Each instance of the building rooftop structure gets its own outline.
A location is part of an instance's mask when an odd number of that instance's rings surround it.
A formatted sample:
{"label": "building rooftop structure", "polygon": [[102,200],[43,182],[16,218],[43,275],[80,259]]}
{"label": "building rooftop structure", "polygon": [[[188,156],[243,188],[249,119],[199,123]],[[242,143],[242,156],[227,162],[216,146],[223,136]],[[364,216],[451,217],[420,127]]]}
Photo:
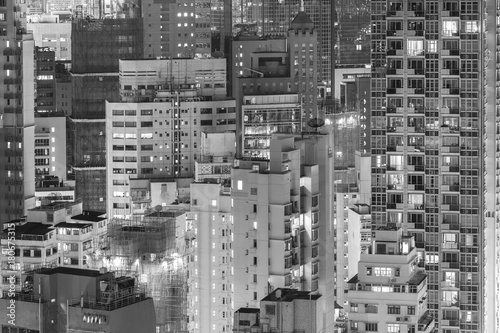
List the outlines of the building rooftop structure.
{"label": "building rooftop structure", "polygon": [[107,219],[107,217],[104,217],[105,213],[101,212],[88,211],[84,210],[82,213],[71,217],[72,220],[80,221],[99,222],[100,222]]}
{"label": "building rooftop structure", "polygon": [[274,302],[278,301],[283,302],[291,302],[298,299],[303,300],[318,300],[321,296],[320,294],[312,293],[308,291],[303,291],[295,289],[287,288],[277,288],[272,292],[262,299],[261,301],[270,301]]}
{"label": "building rooftop structure", "polygon": [[0,324],[3,330],[11,331],[10,326],[23,331],[38,331],[59,333],[70,331],[96,331],[109,333],[116,332],[146,332],[151,333],[155,332],[155,313],[152,299],[147,297],[142,286],[138,285],[134,278],[124,276],[116,277],[114,273],[104,270],[92,270],[63,267],[55,268],[41,268],[25,273],[21,281],[22,290],[9,297],[5,292],[0,300],[3,307],[15,301],[16,307],[16,316],[15,325],[8,321],[8,317],[0,318]]}
{"label": "building rooftop structure", "polygon": [[53,268],[42,268],[36,271],[38,274],[49,275],[59,274],[74,275],[79,276],[94,277],[109,276],[110,272],[104,271],[84,269],[65,267],[57,267]]}
{"label": "building rooftop structure", "polygon": [[[407,330],[411,332],[426,333],[434,332],[434,320],[427,307],[427,274],[418,267],[418,257],[413,236],[407,236],[403,234],[403,229],[395,226],[381,226],[373,229],[374,235],[372,246],[368,247],[361,255],[358,265],[358,273],[347,282],[348,286],[347,298],[349,302],[347,308],[349,323],[348,327],[350,332],[359,331],[378,331],[397,332]],[[443,294],[443,302],[447,302],[450,307],[456,301],[452,294]]]}
{"label": "building rooftop structure", "polygon": [[[22,224],[16,224],[15,229],[15,239],[28,239],[34,236],[43,236],[50,232],[54,230],[51,225],[33,222],[29,222]],[[7,238],[8,228],[3,230],[2,238]],[[14,222],[13,220],[9,224]],[[19,221],[21,220],[16,220]]]}

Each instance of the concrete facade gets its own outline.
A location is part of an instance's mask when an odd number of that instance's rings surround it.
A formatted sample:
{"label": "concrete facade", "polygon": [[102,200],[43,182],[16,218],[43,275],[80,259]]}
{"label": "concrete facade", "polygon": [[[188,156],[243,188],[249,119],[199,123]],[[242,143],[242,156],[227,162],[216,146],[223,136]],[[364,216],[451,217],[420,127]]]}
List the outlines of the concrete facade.
{"label": "concrete facade", "polygon": [[234,223],[234,308],[258,306],[258,301],[277,287],[290,287],[311,291],[322,295],[317,316],[318,330],[333,325],[334,316],[333,235],[333,176],[332,151],[333,139],[331,134],[304,134],[304,136],[278,136],[271,141],[270,161],[238,160],[232,174],[232,208]]}
{"label": "concrete facade", "polygon": [[220,184],[198,183],[191,183],[191,208],[186,214],[185,224],[178,227],[177,233],[181,240],[183,251],[182,255],[186,259],[185,267],[189,273],[188,283],[190,287],[188,293],[188,315],[191,319],[188,326],[189,332],[231,332],[233,323],[232,298],[233,258],[232,254],[233,224],[230,203],[230,196],[223,192],[223,188]]}
{"label": "concrete facade", "polygon": [[27,30],[32,32],[35,46],[40,47],[49,48],[50,50],[55,52],[55,60],[71,60],[71,22],[54,23],[48,22],[42,22],[38,23],[27,23]]}
{"label": "concrete facade", "polygon": [[[375,236],[371,248],[362,254],[358,266],[358,273],[348,281],[348,292],[347,296],[349,303],[348,316],[349,320],[348,332],[368,332],[373,331],[398,332],[405,331],[423,333],[434,332],[435,322],[427,307],[427,275],[417,267],[418,258],[413,238],[409,236],[403,236],[402,229],[392,228],[379,228],[374,231]],[[444,300],[451,305],[454,301],[452,295]]]}
{"label": "concrete facade", "polygon": [[4,222],[23,216],[29,208],[34,207],[35,174],[34,157],[34,81],[34,42],[31,34],[26,33],[26,20],[24,16],[26,9],[26,4],[16,4],[11,1],[6,1],[3,5],[4,20],[0,24],[1,36],[0,41],[3,54],[0,61],[0,65],[3,69],[3,82],[0,86],[0,93],[4,97],[0,102],[0,155],[4,157],[0,162],[0,181],[3,191],[0,201],[0,221]]}
{"label": "concrete facade", "polygon": [[58,176],[60,181],[67,179],[66,148],[66,117],[39,117],[35,119],[35,171],[37,176],[48,175]]}

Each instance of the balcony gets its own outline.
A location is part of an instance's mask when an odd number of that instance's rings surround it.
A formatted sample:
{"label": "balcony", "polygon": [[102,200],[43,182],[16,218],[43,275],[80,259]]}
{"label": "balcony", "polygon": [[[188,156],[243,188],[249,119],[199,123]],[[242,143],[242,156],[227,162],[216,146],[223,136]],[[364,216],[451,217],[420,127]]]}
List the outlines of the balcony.
{"label": "balcony", "polygon": [[460,50],[458,49],[444,49],[442,50],[441,51],[441,55],[444,56],[460,56]]}
{"label": "balcony", "polygon": [[425,112],[425,107],[421,106],[416,106],[410,107],[410,105],[407,109],[408,113],[411,114],[424,114]]}
{"label": "balcony", "polygon": [[4,84],[22,84],[23,81],[22,78],[13,78],[9,77],[4,79]]}
{"label": "balcony", "polygon": [[410,171],[424,172],[425,170],[425,165],[407,165],[407,170]]}
{"label": "balcony", "polygon": [[450,307],[459,307],[459,301],[457,297],[456,299],[448,300],[441,300],[441,306]]}
{"label": "balcony", "polygon": [[[441,171],[444,172],[458,172],[460,171],[460,167],[457,165],[453,165],[449,164],[451,165],[442,165],[441,167]],[[454,184],[452,185],[457,185],[455,184]]]}
{"label": "balcony", "polygon": [[418,94],[422,95],[425,94],[425,89],[423,88],[411,88],[411,87],[407,89],[408,94]]}
{"label": "balcony", "polygon": [[460,286],[458,281],[454,280],[448,280],[444,281],[441,281],[441,287],[444,288],[459,288]]}
{"label": "balcony", "polygon": [[409,37],[410,36],[422,36],[423,38],[424,34],[424,30],[409,30],[407,32]]}
{"label": "balcony", "polygon": [[6,56],[10,56],[21,55],[21,49],[5,48],[3,52],[3,55]]}
{"label": "balcony", "polygon": [[426,311],[419,319],[417,329],[418,327],[418,333],[429,333],[434,331],[434,320],[433,316],[428,312],[430,311]]}
{"label": "balcony", "polygon": [[457,223],[447,223],[446,221],[442,221],[444,222],[441,225],[441,229],[444,230],[460,230],[460,225]]}
{"label": "balcony", "polygon": [[442,88],[441,90],[441,94],[444,95],[460,95],[460,88]]}
{"label": "balcony", "polygon": [[441,16],[444,17],[459,17],[460,15],[460,11],[456,10],[443,10],[445,11],[441,11]]}
{"label": "balcony", "polygon": [[23,66],[19,63],[6,63],[6,65],[5,63],[3,67],[4,69],[5,70],[15,70],[23,68],[21,67]]}
{"label": "balcony", "polygon": [[4,108],[4,112],[7,113],[22,113],[22,109],[23,110],[21,106],[8,106]]}
{"label": "balcony", "polygon": [[459,244],[456,242],[444,242],[441,244],[441,248],[444,249],[454,249],[458,250],[459,248]]}
{"label": "balcony", "polygon": [[390,49],[386,51],[387,55],[390,56],[403,56],[404,54],[404,50],[402,49]]}
{"label": "balcony", "polygon": [[404,12],[401,10],[388,10],[386,16],[389,17],[402,17],[404,16]]}
{"label": "balcony", "polygon": [[424,204],[416,204],[408,203],[407,206],[409,210],[423,210],[425,209]]}
{"label": "balcony", "polygon": [[456,204],[442,204],[440,208],[441,208],[442,211],[460,211],[460,205]]}
{"label": "balcony", "polygon": [[443,153],[460,153],[460,147],[458,145],[454,145],[452,146],[442,146],[441,151]]}
{"label": "balcony", "polygon": [[441,262],[441,268],[455,269],[459,269],[460,267],[460,263],[458,262]]}
{"label": "balcony", "polygon": [[4,99],[18,99],[22,98],[22,93],[20,92],[7,92],[5,93],[4,94]]}
{"label": "balcony", "polygon": [[442,36],[449,37],[460,37],[460,31],[456,30],[446,30],[446,29],[442,31]]}
{"label": "balcony", "polygon": [[442,185],[441,188],[442,191],[447,192],[459,192],[460,190],[460,186],[458,185]]}

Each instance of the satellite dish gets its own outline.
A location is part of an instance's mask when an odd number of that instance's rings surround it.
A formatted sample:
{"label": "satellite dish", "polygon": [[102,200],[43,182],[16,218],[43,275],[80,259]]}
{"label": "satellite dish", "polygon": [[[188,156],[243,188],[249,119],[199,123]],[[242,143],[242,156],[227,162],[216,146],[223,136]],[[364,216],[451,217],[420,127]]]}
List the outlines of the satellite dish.
{"label": "satellite dish", "polygon": [[281,299],[282,293],[281,289],[278,289],[275,293],[277,299]]}
{"label": "satellite dish", "polygon": [[325,122],[323,119],[319,118],[311,118],[307,123],[308,126],[314,128],[318,128],[324,126]]}

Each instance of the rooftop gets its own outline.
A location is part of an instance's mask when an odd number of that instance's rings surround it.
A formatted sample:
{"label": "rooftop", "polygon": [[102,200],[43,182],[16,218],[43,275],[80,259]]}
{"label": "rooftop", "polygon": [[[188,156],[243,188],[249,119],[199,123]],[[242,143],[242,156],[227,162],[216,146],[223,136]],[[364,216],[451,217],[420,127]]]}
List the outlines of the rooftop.
{"label": "rooftop", "polygon": [[[317,294],[312,294],[307,291],[300,291],[295,289],[285,288],[278,288],[261,300],[263,301],[271,301],[275,302],[277,301],[290,302],[297,299],[304,300],[317,300],[322,296]],[[282,294],[279,296],[280,292]]]}
{"label": "rooftop", "polygon": [[147,217],[155,218],[156,217],[177,217],[183,214],[184,212],[181,210],[166,210],[168,211],[163,211],[150,213]]}
{"label": "rooftop", "polygon": [[259,313],[260,311],[260,309],[258,308],[241,308],[237,310],[236,313]]}
{"label": "rooftop", "polygon": [[310,18],[304,11],[300,11],[295,17],[291,23],[291,28],[295,30],[300,29],[306,29],[311,30],[314,28],[314,24]]}
{"label": "rooftop", "polygon": [[88,227],[92,225],[92,224],[85,223],[87,224],[81,223],[74,223],[62,222],[55,225],[56,228],[74,228],[83,229]]}
{"label": "rooftop", "polygon": [[359,282],[359,278],[357,273],[356,275],[351,278],[347,283],[349,284],[353,284]]}
{"label": "rooftop", "polygon": [[59,201],[55,201],[49,204],[36,207],[34,208],[28,210],[30,211],[52,211],[69,208],[82,202],[81,200],[74,200],[76,201],[69,202]]}
{"label": "rooftop", "polygon": [[[21,225],[16,225],[15,229],[16,235],[26,234],[31,235],[44,235],[48,233],[53,230],[53,229],[52,225],[33,222],[29,222]],[[4,229],[3,233],[7,233],[8,229]]]}
{"label": "rooftop", "polygon": [[106,271],[106,273],[102,273],[96,270],[80,269],[76,268],[64,267],[55,267],[57,268],[42,269],[39,273],[47,275],[60,274],[73,275],[82,276],[93,277],[97,277],[102,276],[108,274]]}
{"label": "rooftop", "polygon": [[105,217],[101,217],[106,213],[101,212],[89,211],[83,211],[83,213],[78,215],[72,216],[71,219],[74,220],[78,220],[92,222],[98,222],[108,219]]}
{"label": "rooftop", "polygon": [[413,285],[418,285],[426,278],[426,274],[422,272],[419,271],[411,277],[408,283],[408,284]]}

